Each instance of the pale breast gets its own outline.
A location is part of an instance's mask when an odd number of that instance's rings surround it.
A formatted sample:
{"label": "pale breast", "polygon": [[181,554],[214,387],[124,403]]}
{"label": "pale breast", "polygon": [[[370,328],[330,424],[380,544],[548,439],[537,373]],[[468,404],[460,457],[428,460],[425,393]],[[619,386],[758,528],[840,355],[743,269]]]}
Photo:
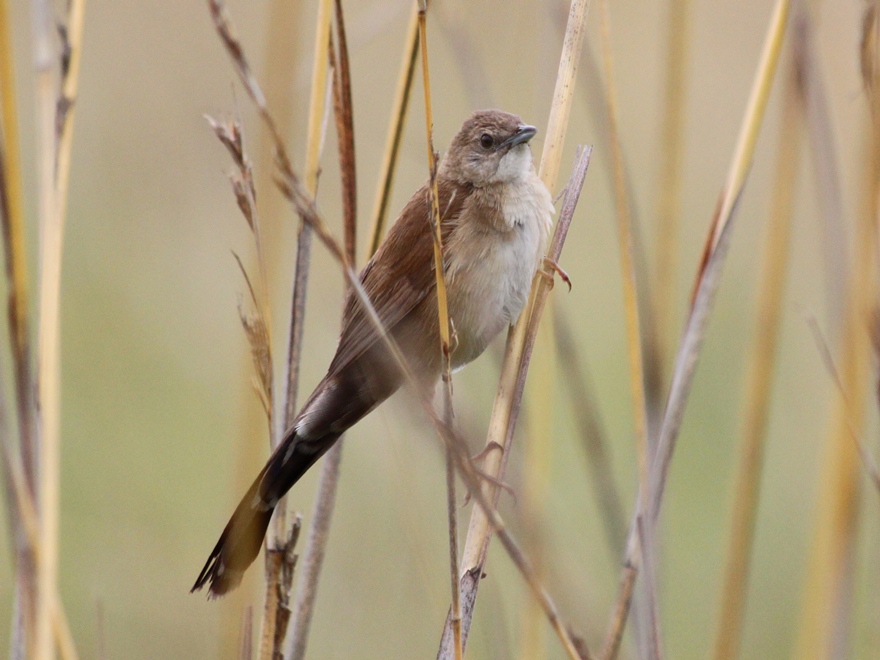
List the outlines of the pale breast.
{"label": "pale breast", "polygon": [[526,180],[499,188],[492,198],[478,197],[476,203],[464,213],[456,230],[450,238],[446,271],[450,311],[459,343],[453,355],[453,366],[458,369],[479,356],[494,337],[517,320],[526,303],[534,274],[545,249],[553,208],[549,192],[533,172]]}

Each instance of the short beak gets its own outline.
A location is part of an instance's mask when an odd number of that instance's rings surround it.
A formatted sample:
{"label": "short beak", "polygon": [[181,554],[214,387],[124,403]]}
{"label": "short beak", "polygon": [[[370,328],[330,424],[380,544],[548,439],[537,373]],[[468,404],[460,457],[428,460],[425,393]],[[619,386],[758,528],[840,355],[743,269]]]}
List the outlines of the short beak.
{"label": "short beak", "polygon": [[537,129],[533,126],[529,125],[523,125],[518,127],[517,132],[512,136],[503,142],[501,146],[512,147],[523,143],[527,143],[537,133]]}

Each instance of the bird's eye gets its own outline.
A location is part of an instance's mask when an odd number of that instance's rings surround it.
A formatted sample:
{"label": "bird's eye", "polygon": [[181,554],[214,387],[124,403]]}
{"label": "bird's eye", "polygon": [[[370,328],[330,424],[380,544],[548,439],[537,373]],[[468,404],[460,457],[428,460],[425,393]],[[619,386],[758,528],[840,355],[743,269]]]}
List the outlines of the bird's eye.
{"label": "bird's eye", "polygon": [[484,149],[488,149],[492,147],[494,143],[493,137],[489,133],[484,133],[480,138],[480,144]]}

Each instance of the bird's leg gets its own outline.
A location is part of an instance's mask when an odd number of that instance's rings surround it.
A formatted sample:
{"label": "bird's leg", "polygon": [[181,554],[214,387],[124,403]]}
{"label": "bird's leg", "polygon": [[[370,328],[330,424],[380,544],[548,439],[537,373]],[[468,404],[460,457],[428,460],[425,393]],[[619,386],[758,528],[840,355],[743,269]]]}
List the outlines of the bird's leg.
{"label": "bird's leg", "polygon": [[503,451],[502,446],[498,443],[494,441],[490,441],[486,446],[480,453],[470,458],[472,462],[479,462],[485,459],[489,454],[491,452],[496,450]]}
{"label": "bird's leg", "polygon": [[[516,497],[515,492],[511,486],[503,482],[477,467],[472,465],[474,471],[477,477],[486,481],[510,494],[516,502]],[[492,441],[477,455],[471,458],[471,462],[478,462],[484,460],[491,451],[503,451],[503,447],[499,443]],[[471,496],[469,490],[465,495],[462,507],[470,502]]]}
{"label": "bird's leg", "polygon": [[[549,257],[544,256],[542,262],[542,268],[539,268],[537,272],[549,280],[550,286],[552,289],[554,282],[554,273],[559,275],[559,276],[567,285],[570,292],[572,288],[571,280],[566,271],[561,268],[557,262]],[[545,268],[549,268],[549,270],[545,270]]]}

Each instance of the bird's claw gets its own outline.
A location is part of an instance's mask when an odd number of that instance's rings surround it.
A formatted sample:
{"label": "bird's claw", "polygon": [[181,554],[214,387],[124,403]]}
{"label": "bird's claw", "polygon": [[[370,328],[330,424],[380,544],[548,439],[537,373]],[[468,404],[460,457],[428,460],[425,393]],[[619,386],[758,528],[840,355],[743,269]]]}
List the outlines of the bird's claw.
{"label": "bird's claw", "polygon": [[490,441],[482,451],[478,454],[472,457],[471,460],[473,462],[479,462],[485,459],[491,452],[496,450],[503,451],[502,446],[498,443],[494,441]]}
{"label": "bird's claw", "polygon": [[[473,470],[477,477],[486,481],[511,495],[516,503],[516,496],[515,492],[511,486],[482,470],[474,465]],[[502,446],[496,442],[490,442],[481,453],[472,458],[472,462],[481,461],[487,457],[490,452],[496,450],[503,451]],[[471,499],[471,494],[469,490],[465,495],[462,506],[467,505]]]}
{"label": "bird's claw", "polygon": [[570,292],[572,288],[572,282],[566,271],[562,269],[556,261],[546,256],[543,259],[543,266],[548,267],[549,271],[541,267],[538,271],[542,276],[548,279],[550,288],[552,288],[554,284],[554,273],[559,275],[559,276],[567,285]]}

